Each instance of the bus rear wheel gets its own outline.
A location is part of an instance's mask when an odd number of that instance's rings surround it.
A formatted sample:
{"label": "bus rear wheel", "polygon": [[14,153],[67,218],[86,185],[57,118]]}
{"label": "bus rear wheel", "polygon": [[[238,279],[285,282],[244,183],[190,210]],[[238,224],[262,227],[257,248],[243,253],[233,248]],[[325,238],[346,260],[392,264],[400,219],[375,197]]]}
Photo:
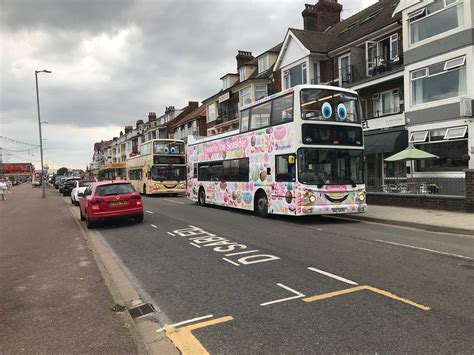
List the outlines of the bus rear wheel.
{"label": "bus rear wheel", "polygon": [[204,206],[206,205],[206,201],[205,198],[206,198],[204,189],[202,187],[199,191],[198,196],[198,203],[200,206]]}
{"label": "bus rear wheel", "polygon": [[266,195],[265,192],[261,191],[256,194],[255,199],[255,209],[254,209],[256,213],[259,217],[266,218],[268,217],[268,200]]}

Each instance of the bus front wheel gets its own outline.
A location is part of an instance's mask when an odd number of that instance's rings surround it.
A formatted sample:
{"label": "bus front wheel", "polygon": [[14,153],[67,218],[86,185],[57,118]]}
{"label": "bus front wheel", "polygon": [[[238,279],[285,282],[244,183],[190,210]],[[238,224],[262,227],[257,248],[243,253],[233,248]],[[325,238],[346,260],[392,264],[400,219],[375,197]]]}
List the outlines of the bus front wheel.
{"label": "bus front wheel", "polygon": [[265,192],[261,191],[256,194],[255,199],[255,211],[257,215],[263,218],[269,217],[268,216],[268,200]]}
{"label": "bus front wheel", "polygon": [[198,203],[200,206],[204,206],[206,205],[206,201],[205,198],[206,198],[204,189],[202,187],[199,191],[198,196]]}

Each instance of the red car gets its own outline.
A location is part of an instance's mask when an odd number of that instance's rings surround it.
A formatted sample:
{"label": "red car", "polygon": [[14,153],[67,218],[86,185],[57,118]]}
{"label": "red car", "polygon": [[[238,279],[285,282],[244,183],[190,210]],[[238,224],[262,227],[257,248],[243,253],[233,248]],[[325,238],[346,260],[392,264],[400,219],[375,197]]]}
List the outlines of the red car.
{"label": "red car", "polygon": [[83,197],[80,201],[80,210],[81,220],[86,220],[88,228],[93,228],[98,221],[115,218],[132,218],[137,222],[143,222],[143,206],[140,194],[133,187],[128,181],[103,181],[89,185],[85,191]]}

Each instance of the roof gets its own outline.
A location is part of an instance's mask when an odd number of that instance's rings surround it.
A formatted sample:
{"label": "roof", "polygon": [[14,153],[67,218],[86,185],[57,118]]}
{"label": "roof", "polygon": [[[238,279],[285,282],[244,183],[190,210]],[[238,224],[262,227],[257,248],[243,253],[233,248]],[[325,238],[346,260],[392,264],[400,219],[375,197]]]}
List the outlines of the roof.
{"label": "roof", "polygon": [[[331,35],[334,40],[330,42],[328,49],[330,51],[337,49],[345,45],[357,40],[378,30],[386,27],[394,23],[401,21],[401,15],[400,13],[392,17],[393,12],[398,4],[400,0],[379,0],[379,1],[363,10],[344,20],[330,27],[326,32],[326,33]],[[369,18],[372,14],[373,18]]]}
{"label": "roof", "polygon": [[330,44],[334,39],[333,35],[330,35],[325,33],[313,31],[295,29],[291,28],[289,29],[306,48],[312,52],[316,52],[323,53],[327,52]]}
{"label": "roof", "polygon": [[195,109],[172,124],[177,127],[182,124],[192,120],[195,118],[202,117],[206,117],[206,106],[202,105],[201,106]]}

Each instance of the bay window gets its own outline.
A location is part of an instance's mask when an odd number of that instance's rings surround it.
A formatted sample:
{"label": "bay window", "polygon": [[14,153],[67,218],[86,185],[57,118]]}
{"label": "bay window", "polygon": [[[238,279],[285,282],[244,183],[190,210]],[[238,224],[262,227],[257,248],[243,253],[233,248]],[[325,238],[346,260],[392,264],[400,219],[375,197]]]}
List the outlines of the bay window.
{"label": "bay window", "polygon": [[463,17],[464,9],[462,0],[435,0],[434,2],[423,8],[415,11],[409,14],[408,17],[410,36],[410,43],[412,44],[426,39],[456,28],[463,26],[464,22]]}
{"label": "bay window", "polygon": [[307,83],[307,66],[306,62],[292,67],[287,70],[283,71],[283,82],[284,90],[294,86]]}
{"label": "bay window", "polygon": [[240,91],[241,97],[241,101],[242,105],[247,105],[251,103],[252,101],[252,91],[250,86],[246,88],[245,88]]}
{"label": "bay window", "polygon": [[462,96],[466,94],[466,70],[465,57],[461,57],[450,60],[434,64],[411,72],[410,75],[412,95],[412,105],[414,105],[450,98]]}

